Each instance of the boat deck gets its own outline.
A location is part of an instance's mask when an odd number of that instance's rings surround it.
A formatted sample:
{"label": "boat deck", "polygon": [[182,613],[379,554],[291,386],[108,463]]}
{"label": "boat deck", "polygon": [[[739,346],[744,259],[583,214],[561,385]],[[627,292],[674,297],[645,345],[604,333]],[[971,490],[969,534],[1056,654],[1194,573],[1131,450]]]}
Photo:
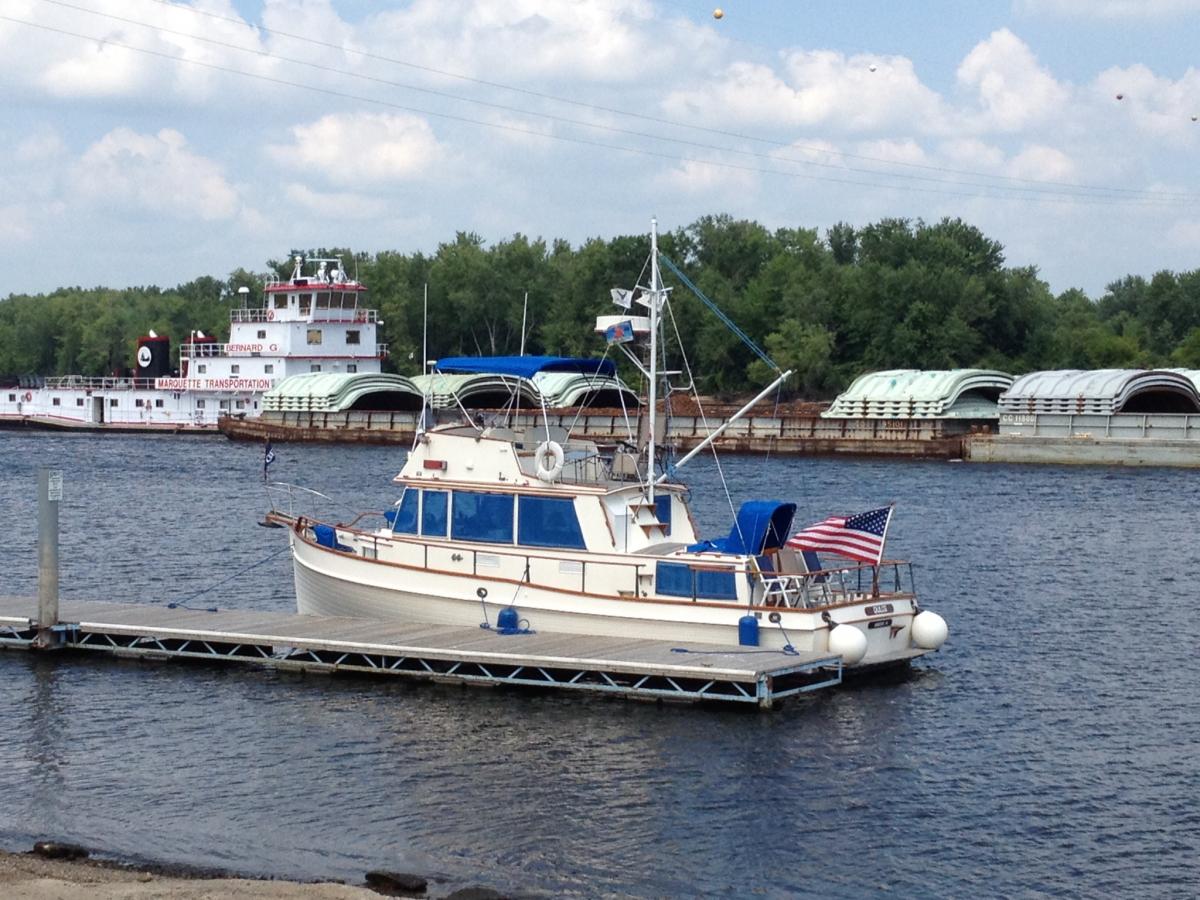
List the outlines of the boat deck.
{"label": "boat deck", "polygon": [[[338,617],[322,617],[276,612],[65,600],[60,600],[57,649],[155,660],[186,659],[247,663],[278,670],[339,671],[399,676],[452,683],[553,688],[653,699],[747,703],[769,709],[785,698],[840,684],[842,675],[841,657],[700,644],[684,645],[661,641],[554,633],[504,635],[480,628],[395,623]],[[37,633],[37,601],[30,597],[0,597],[0,648],[32,649]]]}

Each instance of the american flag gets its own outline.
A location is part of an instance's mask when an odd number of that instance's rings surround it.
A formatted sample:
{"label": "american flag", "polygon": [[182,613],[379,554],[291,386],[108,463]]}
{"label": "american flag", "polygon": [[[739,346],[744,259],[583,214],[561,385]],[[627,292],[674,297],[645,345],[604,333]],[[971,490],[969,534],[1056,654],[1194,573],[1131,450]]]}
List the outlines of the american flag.
{"label": "american flag", "polygon": [[802,550],[822,551],[876,565],[881,561],[886,533],[894,507],[888,506],[848,517],[832,516],[821,522],[803,529],[788,540],[787,546]]}

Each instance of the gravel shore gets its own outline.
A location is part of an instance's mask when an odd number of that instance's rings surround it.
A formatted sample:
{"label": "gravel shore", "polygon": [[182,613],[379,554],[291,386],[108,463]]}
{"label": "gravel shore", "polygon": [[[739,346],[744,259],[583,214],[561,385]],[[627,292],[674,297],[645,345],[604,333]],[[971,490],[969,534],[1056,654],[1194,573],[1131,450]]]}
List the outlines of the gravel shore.
{"label": "gravel shore", "polygon": [[286,881],[227,878],[184,877],[94,860],[67,861],[44,859],[34,855],[0,851],[0,895],[8,900],[73,900],[87,898],[98,900],[125,900],[129,898],[170,898],[174,900],[254,900],[261,898],[300,898],[307,900],[377,900],[380,895],[366,888],[333,883],[299,883]]}

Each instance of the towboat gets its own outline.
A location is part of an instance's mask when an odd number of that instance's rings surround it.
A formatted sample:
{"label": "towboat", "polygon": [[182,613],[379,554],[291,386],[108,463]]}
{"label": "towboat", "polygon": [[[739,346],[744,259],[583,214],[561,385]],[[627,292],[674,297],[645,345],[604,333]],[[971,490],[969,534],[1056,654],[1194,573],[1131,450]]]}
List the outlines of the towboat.
{"label": "towboat", "polygon": [[[626,444],[608,448],[545,425],[515,430],[501,420],[443,424],[419,433],[395,481],[400,494],[389,507],[339,522],[300,511],[295,502],[301,492],[286,484],[272,487],[290,499],[275,501],[267,519],[288,529],[300,613],[491,628],[509,634],[531,631],[661,639],[687,646],[725,645],[840,656],[847,669],[900,665],[940,647],[948,635],[944,619],[920,607],[908,562],[885,560],[882,554],[890,507],[864,517],[831,519],[793,535],[796,505],[783,499],[744,502],[727,535],[703,541],[690,511],[688,489],[674,473],[718,435],[719,428],[683,459],[665,466],[655,448],[659,343],[656,338],[670,300],[659,273],[656,233],[651,231],[650,283],[637,296],[649,314],[598,324],[646,376],[650,401],[641,409],[647,425]],[[833,566],[814,549],[843,554]],[[858,534],[872,550],[854,549]],[[649,353],[636,353],[639,336]]]}
{"label": "towboat", "polygon": [[231,309],[228,342],[194,330],[179,346],[177,366],[173,368],[170,337],[152,332],[138,339],[133,370],[109,377],[63,376],[0,385],[0,426],[137,432],[156,431],[217,434],[220,416],[258,417],[263,395],[287,376],[311,373],[378,373],[388,348],[376,342],[377,310],[365,308],[366,286],[347,276],[339,258],[295,257],[291,278],[269,277],[260,302],[252,307],[248,288],[239,289],[238,306]]}

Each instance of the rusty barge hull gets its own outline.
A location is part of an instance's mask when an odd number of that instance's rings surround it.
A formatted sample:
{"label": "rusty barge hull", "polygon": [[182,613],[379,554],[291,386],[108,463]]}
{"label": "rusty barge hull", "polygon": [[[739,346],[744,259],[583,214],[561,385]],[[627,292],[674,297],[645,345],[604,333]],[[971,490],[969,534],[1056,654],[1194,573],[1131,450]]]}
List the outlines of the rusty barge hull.
{"label": "rusty barge hull", "polygon": [[[836,456],[847,455],[933,459],[962,459],[969,423],[950,420],[897,420],[833,419],[812,415],[748,417],[733,423],[715,443],[719,450],[739,453]],[[391,445],[410,445],[415,435],[416,416],[409,412],[356,411],[331,413],[311,412],[269,413],[257,418],[222,417],[219,430],[232,440],[256,441]],[[513,424],[516,428],[554,426],[570,429],[576,435],[602,443],[614,443],[629,436],[626,420],[620,415],[550,411],[544,423],[540,413],[517,414]],[[673,416],[661,439],[682,451],[690,450],[726,420],[720,417]]]}

